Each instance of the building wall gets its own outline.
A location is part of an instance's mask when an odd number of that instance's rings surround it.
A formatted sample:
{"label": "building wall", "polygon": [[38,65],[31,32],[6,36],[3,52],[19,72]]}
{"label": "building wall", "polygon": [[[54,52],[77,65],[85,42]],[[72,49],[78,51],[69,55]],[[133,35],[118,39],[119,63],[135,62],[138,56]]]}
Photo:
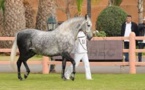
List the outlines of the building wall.
{"label": "building wall", "polygon": [[[138,13],[137,4],[138,0],[123,0],[123,1],[120,7],[124,10],[129,14],[132,15],[133,19],[134,22],[138,23]],[[100,0],[100,1],[96,3],[92,3],[92,11],[91,9],[92,15],[91,19],[93,23],[93,29],[95,29],[95,23],[97,19],[98,16],[102,10],[108,6],[108,0]],[[67,20],[66,15],[64,12],[62,12],[58,7],[57,12],[57,17],[58,21],[63,21]],[[36,12],[37,14],[38,0],[28,0],[32,5],[34,9]],[[77,10],[75,4],[73,6],[72,4],[70,9],[72,17],[77,13]],[[85,15],[87,11],[86,8],[86,1],[88,0],[84,0],[84,1],[82,9],[82,15]],[[63,2],[62,2],[63,4],[65,3]],[[145,7],[145,2],[144,5]],[[60,5],[62,6],[64,5]],[[65,7],[61,7],[63,8]]]}

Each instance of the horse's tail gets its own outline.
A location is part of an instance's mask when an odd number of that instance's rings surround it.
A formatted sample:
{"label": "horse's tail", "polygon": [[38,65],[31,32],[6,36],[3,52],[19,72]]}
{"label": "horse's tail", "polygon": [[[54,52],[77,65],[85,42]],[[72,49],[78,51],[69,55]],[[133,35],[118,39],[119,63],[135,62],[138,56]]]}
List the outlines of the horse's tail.
{"label": "horse's tail", "polygon": [[14,42],[12,46],[10,58],[11,66],[15,71],[16,69],[14,62],[17,51],[17,35],[16,33]]}

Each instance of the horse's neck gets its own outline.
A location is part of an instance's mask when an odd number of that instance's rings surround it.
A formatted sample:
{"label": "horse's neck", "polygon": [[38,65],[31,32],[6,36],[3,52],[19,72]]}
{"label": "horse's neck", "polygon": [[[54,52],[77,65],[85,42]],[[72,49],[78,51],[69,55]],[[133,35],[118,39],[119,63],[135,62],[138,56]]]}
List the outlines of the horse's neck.
{"label": "horse's neck", "polygon": [[83,18],[74,18],[76,19],[69,20],[63,23],[54,30],[47,33],[53,36],[55,39],[55,37],[59,37],[59,36],[63,38],[64,37],[68,37],[69,38],[70,36],[70,39],[75,39],[78,33],[80,28],[79,28],[82,23],[84,20]]}
{"label": "horse's neck", "polygon": [[73,26],[72,30],[71,30],[75,38],[77,37],[78,33],[82,26],[83,21],[77,22],[79,24],[77,24],[74,26]]}
{"label": "horse's neck", "polygon": [[77,30],[72,30],[72,33],[74,37],[74,39],[76,39],[79,31],[79,29],[75,29]]}

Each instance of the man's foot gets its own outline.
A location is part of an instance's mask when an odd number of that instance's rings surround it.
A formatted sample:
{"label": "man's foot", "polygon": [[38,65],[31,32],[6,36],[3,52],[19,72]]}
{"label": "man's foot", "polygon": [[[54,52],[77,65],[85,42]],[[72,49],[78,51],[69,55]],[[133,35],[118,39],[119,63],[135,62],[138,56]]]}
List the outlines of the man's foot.
{"label": "man's foot", "polygon": [[70,80],[70,77],[66,77],[66,80]]}
{"label": "man's foot", "polygon": [[91,78],[87,79],[85,80],[94,80]]}
{"label": "man's foot", "polygon": [[70,75],[69,74],[65,74],[66,80],[70,80]]}

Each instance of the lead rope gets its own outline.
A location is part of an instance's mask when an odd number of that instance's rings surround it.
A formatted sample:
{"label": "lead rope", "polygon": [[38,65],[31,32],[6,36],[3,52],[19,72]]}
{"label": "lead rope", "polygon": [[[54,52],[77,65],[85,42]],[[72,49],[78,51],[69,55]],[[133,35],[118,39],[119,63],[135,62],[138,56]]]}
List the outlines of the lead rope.
{"label": "lead rope", "polygon": [[75,37],[75,40],[77,40],[77,36],[83,24],[87,22],[85,21],[83,21],[83,22],[78,28],[79,31],[77,33]]}

